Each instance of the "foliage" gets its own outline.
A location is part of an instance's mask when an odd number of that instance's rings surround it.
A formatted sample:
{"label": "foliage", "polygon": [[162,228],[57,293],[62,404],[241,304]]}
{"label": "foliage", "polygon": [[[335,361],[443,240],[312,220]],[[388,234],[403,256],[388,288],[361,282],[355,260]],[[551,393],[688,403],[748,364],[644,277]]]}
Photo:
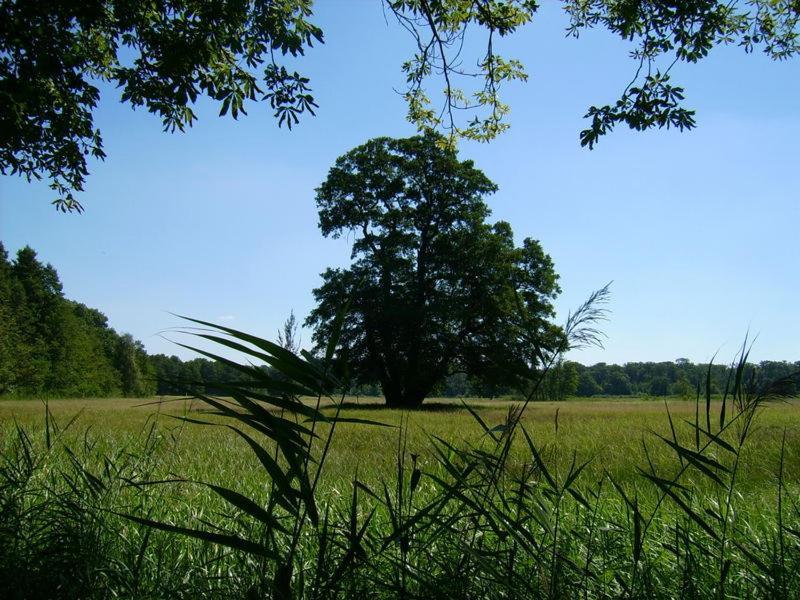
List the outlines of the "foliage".
{"label": "foliage", "polygon": [[614,396],[629,395],[631,392],[631,388],[630,381],[627,375],[621,367],[614,365],[609,369],[607,377],[603,385],[603,394]]}
{"label": "foliage", "polygon": [[[0,10],[0,172],[33,179],[48,178],[56,196],[54,204],[62,210],[82,210],[74,193],[82,191],[88,171],[87,157],[104,159],[102,137],[92,118],[100,98],[98,82],[108,82],[122,88],[122,101],[160,116],[165,130],[183,130],[197,118],[192,106],[202,96],[219,103],[221,116],[245,114],[247,102],[267,102],[279,124],[292,128],[302,114],[316,109],[308,78],[280,63],[280,55],[296,57],[324,37],[321,29],[310,21],[313,0],[250,0],[233,3],[180,0],[156,3],[106,0],[92,3],[1,1]],[[796,2],[764,0],[669,2],[598,0],[567,0],[562,5],[570,20],[567,33],[574,36],[587,29],[600,27],[634,44],[635,73],[615,104],[591,105],[586,115],[592,122],[580,135],[581,144],[590,147],[620,123],[637,130],[659,127],[694,128],[694,112],[684,106],[684,89],[670,80],[675,63],[699,61],[718,45],[737,44],[750,53],[758,48],[779,61],[798,54],[800,9]],[[528,80],[521,61],[504,57],[496,50],[499,39],[513,34],[533,20],[539,5],[532,0],[383,0],[385,5],[410,34],[414,45],[413,56],[401,65],[407,81],[408,119],[421,130],[442,129],[452,144],[459,138],[489,141],[507,128],[508,107],[499,96],[504,83]],[[483,38],[477,55],[469,57],[468,31]],[[430,88],[443,89],[443,101],[432,100]]]}
{"label": "foliage", "polygon": [[689,129],[695,126],[694,111],[683,107],[684,89],[671,83],[671,70],[679,62],[694,63],[706,57],[715,46],[737,44],[749,53],[759,47],[771,58],[778,60],[790,59],[800,51],[800,6],[795,2],[777,2],[770,0],[756,0],[725,2],[706,0],[690,2],[669,2],[592,0],[565,2],[565,8],[571,19],[569,32],[577,37],[582,29],[603,27],[624,40],[634,41],[636,45],[630,56],[637,62],[635,74],[614,105],[592,106],[585,116],[591,119],[591,127],[581,132],[581,144],[592,148],[599,138],[621,123],[636,131],[655,127]]}
{"label": "foliage", "polygon": [[[695,396],[698,386],[704,386],[709,375],[712,392],[716,399],[722,393],[726,385],[727,369],[725,365],[702,363],[693,363],[686,359],[678,359],[673,362],[630,362],[620,365],[601,363],[587,366],[575,361],[566,361],[550,370],[536,395],[535,400],[563,400],[571,397],[600,399],[605,396],[638,398],[659,397],[676,397],[691,401]],[[445,397],[510,397],[519,393],[517,388],[501,385],[488,387],[477,381],[468,380],[460,373],[448,378],[435,395]],[[772,380],[783,379],[800,370],[800,361],[762,361],[746,365],[749,370],[757,370]],[[788,395],[797,394],[800,389],[791,381],[787,381]]]}
{"label": "foliage", "polygon": [[[401,65],[407,81],[407,88],[404,97],[408,105],[408,120],[417,125],[420,130],[441,129],[447,132],[450,141],[461,138],[488,142],[510,126],[504,120],[511,108],[500,100],[500,88],[504,83],[527,80],[528,76],[521,62],[514,59],[507,60],[495,51],[495,37],[506,37],[530,22],[537,8],[537,3],[530,0],[503,0],[492,2],[465,0],[387,0],[387,4],[400,24],[411,34],[416,47],[414,57]],[[485,53],[475,59],[475,68],[465,67],[464,53],[467,30],[474,28],[486,35]],[[438,109],[428,96],[425,83],[434,77],[444,82],[444,104]],[[465,83],[471,80],[480,82],[474,90],[466,91],[460,87],[459,80]],[[464,125],[459,125],[461,119],[455,116],[459,111],[475,115]]]}
{"label": "foliage", "polygon": [[14,261],[9,261],[7,253],[0,242],[0,395],[31,396],[108,396],[122,394],[132,396],[147,396],[155,391],[151,368],[142,344],[128,335],[121,336],[108,326],[106,317],[98,311],[64,298],[58,274],[52,266],[41,263],[30,247],[20,249]]}
{"label": "foliage", "polygon": [[298,323],[292,309],[289,316],[284,323],[282,330],[278,330],[278,344],[285,349],[295,354],[300,352],[302,340],[298,333]]}
{"label": "foliage", "polygon": [[583,397],[589,397],[601,394],[602,393],[602,389],[589,372],[585,369],[579,371],[578,385],[576,389],[576,395]]}
{"label": "foliage", "polygon": [[123,395],[137,397],[148,396],[151,392],[152,382],[147,381],[152,379],[152,374],[143,370],[148,368],[151,364],[147,361],[145,351],[141,343],[137,341],[129,334],[123,334],[117,341],[115,356],[115,363],[119,370]]}
{"label": "foliage", "polygon": [[482,198],[497,189],[470,161],[459,161],[454,150],[442,145],[443,137],[431,133],[407,139],[376,138],[340,157],[317,192],[320,230],[327,236],[353,235],[352,265],[347,269],[329,269],[322,275],[323,285],[314,291],[318,306],[305,323],[316,328],[315,341],[320,349],[330,337],[330,326],[339,307],[346,301],[351,302],[342,337],[343,353],[352,377],[362,382],[379,382],[390,406],[418,407],[440,381],[456,371],[489,382],[511,383],[542,363],[545,352],[564,346],[563,332],[547,320],[555,314],[551,302],[560,290],[550,257],[546,255],[537,241],[527,238],[516,248],[508,222],[486,223],[490,211]]}
{"label": "foliage", "polygon": [[548,370],[547,374],[539,385],[534,398],[538,400],[559,401],[564,400],[577,394],[579,385],[579,365],[572,361],[565,361],[561,360]]}
{"label": "foliage", "polygon": [[0,173],[18,174],[28,178],[49,177],[57,197],[54,203],[62,210],[82,210],[73,192],[81,192],[87,172],[87,156],[104,159],[101,134],[94,124],[93,113],[100,98],[97,81],[110,82],[122,89],[122,100],[160,116],[165,130],[176,131],[192,125],[196,117],[191,105],[202,95],[220,103],[220,115],[245,113],[246,101],[268,101],[279,123],[290,127],[298,122],[298,116],[317,107],[308,89],[308,79],[278,63],[277,55],[300,55],[315,41],[322,41],[322,31],[307,20],[311,12],[311,0],[252,1],[231,3],[194,0],[148,3],[127,0],[81,3],[46,1],[24,2],[0,1]]}
{"label": "foliage", "polygon": [[[723,392],[726,384],[727,370],[725,365],[703,364],[696,364],[684,359],[679,359],[674,362],[630,362],[623,365],[610,365],[603,363],[587,366],[576,363],[579,374],[579,385],[576,395],[586,397],[602,395],[665,396],[670,395],[693,398],[698,387],[705,385],[706,379],[710,378],[711,391],[715,396]],[[800,362],[776,361],[763,361],[755,365],[748,365],[749,369],[757,369],[770,379],[777,380],[785,378],[800,368]],[[792,387],[789,394],[797,392],[797,387]],[[786,385],[795,386],[790,380]]]}
{"label": "foliage", "polygon": [[[161,354],[148,355],[140,342],[111,328],[105,315],[98,310],[64,298],[58,273],[52,266],[41,263],[32,249],[23,247],[12,262],[0,243],[0,396],[97,397],[203,394],[220,394],[215,381],[240,381],[241,375],[229,366],[203,357],[187,360]],[[536,399],[560,400],[569,397],[595,397],[605,395],[658,396],[667,395],[692,398],[698,385],[703,385],[709,372],[713,394],[720,394],[725,386],[725,365],[694,364],[684,358],[672,362],[630,362],[620,366],[602,363],[586,366],[569,360],[556,367],[540,387]],[[446,377],[431,390],[433,395],[447,397],[490,397],[513,396],[519,392],[519,386],[499,378],[468,377],[463,371]],[[770,379],[782,379],[800,368],[800,362],[762,361],[756,366]],[[297,325],[291,323],[292,313],[278,337],[290,340],[291,351],[299,352]],[[368,396],[380,396],[380,386],[371,381],[354,381],[352,392]],[[610,384],[612,373],[624,373],[628,384],[616,388]],[[564,380],[559,378],[560,369],[577,370],[577,386],[573,389],[572,373]],[[287,325],[293,333],[287,338]]]}
{"label": "foliage", "polygon": [[[677,62],[695,63],[705,57],[717,45],[737,44],[749,53],[760,47],[771,59],[782,60],[794,57],[800,50],[800,7],[794,2],[776,2],[771,0],[670,2],[599,0],[565,0],[562,5],[569,18],[568,35],[576,37],[584,30],[601,27],[635,45],[630,55],[636,62],[635,73],[614,105],[591,106],[585,116],[591,120],[591,125],[580,134],[581,145],[591,148],[619,123],[639,131],[655,127],[689,129],[695,126],[694,111],[683,106],[684,89],[671,83],[671,70]],[[506,129],[509,107],[500,100],[499,89],[504,82],[526,81],[528,76],[521,61],[500,57],[495,46],[496,39],[510,35],[533,20],[539,4],[531,0],[386,0],[398,20],[409,32],[417,48],[414,58],[403,64],[408,86],[405,96],[409,106],[409,119],[421,128],[442,128],[453,137],[488,141]],[[485,52],[474,60],[468,53],[467,31],[485,36]],[[439,108],[427,95],[425,83],[431,80],[442,87],[444,99]],[[465,92],[457,82],[479,82],[471,92]],[[458,112],[475,116],[464,125],[459,125]],[[473,71],[467,65],[474,63]]]}
{"label": "foliage", "polygon": [[160,396],[170,395],[179,396],[198,393],[209,394],[217,394],[221,391],[212,384],[216,381],[226,381],[233,382],[242,379],[241,375],[234,369],[224,364],[209,360],[201,357],[185,361],[174,355],[155,354],[148,356],[156,383],[155,393]]}

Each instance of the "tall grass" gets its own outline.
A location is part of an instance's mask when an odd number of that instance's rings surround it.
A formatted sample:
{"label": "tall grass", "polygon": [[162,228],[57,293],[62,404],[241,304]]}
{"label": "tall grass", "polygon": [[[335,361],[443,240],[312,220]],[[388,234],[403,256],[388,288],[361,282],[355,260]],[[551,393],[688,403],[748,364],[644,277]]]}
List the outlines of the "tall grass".
{"label": "tall grass", "polygon": [[[740,492],[743,455],[763,409],[785,397],[787,380],[765,381],[747,363],[747,343],[732,365],[721,402],[712,402],[710,378],[698,384],[693,418],[676,420],[665,404],[666,435],[654,432],[641,440],[644,459],[635,481],[621,481],[610,473],[587,478],[592,457],[566,453],[555,414],[552,442],[543,445],[521,420],[543,374],[531,369],[527,399],[510,407],[501,422],[487,422],[478,411],[464,404],[483,434],[471,443],[429,436],[433,459],[423,464],[408,445],[408,425],[403,419],[396,429],[395,466],[381,481],[356,476],[349,485],[325,490],[320,485],[339,423],[354,422],[361,427],[381,427],[381,423],[343,416],[346,381],[336,375],[333,342],[322,359],[288,351],[271,342],[232,329],[198,321],[194,335],[249,357],[241,364],[206,351],[197,351],[231,366],[248,378],[245,382],[218,382],[222,396],[196,396],[210,407],[206,416],[178,415],[180,426],[169,437],[150,426],[132,446],[100,451],[88,433],[79,449],[62,444],[64,430],[46,410],[46,425],[35,441],[21,426],[5,449],[0,479],[0,551],[3,585],[15,597],[157,597],[330,598],[800,598],[800,507],[796,501],[799,482],[786,479],[787,438],[784,432],[772,481],[771,505],[754,505]],[[183,427],[227,428],[255,458],[263,474],[258,485],[234,486],[164,474],[152,464],[156,446],[174,444]],[[575,312],[566,326],[573,343],[596,343],[596,322],[603,317],[600,294]],[[525,447],[525,460],[509,460],[519,443]],[[542,365],[552,364],[559,356],[541,356]],[[270,373],[250,363],[268,363]],[[306,396],[317,398],[311,405],[299,399]],[[654,460],[666,451],[672,460]]]}

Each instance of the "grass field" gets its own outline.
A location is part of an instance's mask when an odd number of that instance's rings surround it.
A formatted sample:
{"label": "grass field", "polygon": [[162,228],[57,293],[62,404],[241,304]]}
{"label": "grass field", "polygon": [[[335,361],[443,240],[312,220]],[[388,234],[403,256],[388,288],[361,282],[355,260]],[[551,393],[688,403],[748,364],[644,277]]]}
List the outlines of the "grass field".
{"label": "grass field", "polygon": [[[154,421],[164,441],[160,450],[170,458],[170,469],[185,476],[223,483],[260,476],[258,462],[247,452],[244,443],[230,431],[184,423],[174,418],[186,415],[197,417],[207,408],[199,400],[119,399],[73,399],[49,400],[48,405],[53,416],[62,424],[77,416],[66,438],[80,441],[88,428],[91,439],[110,452],[125,446],[136,447]],[[645,465],[643,441],[651,448],[651,459],[665,465],[673,458],[669,449],[652,434],[670,435],[667,407],[675,421],[694,419],[695,403],[671,398],[667,401],[613,398],[596,401],[539,402],[529,405],[522,422],[540,446],[563,463],[571,460],[573,451],[583,460],[591,459],[584,476],[594,480],[609,472],[618,481],[636,481],[635,467]],[[377,481],[393,473],[401,424],[406,434],[404,442],[409,452],[418,454],[423,465],[431,450],[430,436],[438,436],[454,443],[479,443],[483,430],[458,399],[430,399],[421,411],[408,412],[387,409],[375,398],[347,398],[344,416],[368,419],[395,426],[391,428],[342,423],[333,443],[327,475],[333,484],[351,480],[357,474],[362,479]],[[777,471],[784,430],[786,434],[785,473],[790,481],[800,481],[800,400],[771,404],[762,409],[755,429],[745,451],[740,483],[742,491],[762,491]],[[35,431],[44,427],[44,402],[32,400],[0,400],[0,430],[7,437],[11,423],[16,422]],[[463,400],[490,426],[502,422],[513,401],[473,399]],[[513,447],[516,461],[529,460],[521,440]],[[691,435],[687,427],[678,423],[677,427],[686,436]]]}
{"label": "grass field", "polygon": [[[693,448],[695,410],[703,421],[706,407],[682,400],[609,399],[530,404],[521,421],[539,452],[535,458],[523,435],[515,436],[501,480],[487,487],[483,479],[493,463],[494,441],[460,400],[433,399],[415,413],[385,409],[377,399],[347,398],[341,416],[378,421],[391,427],[341,423],[335,433],[317,494],[330,530],[315,526],[300,538],[291,586],[298,598],[306,587],[317,590],[310,597],[643,597],[794,597],[800,585],[793,573],[800,564],[800,511],[794,503],[800,489],[800,400],[770,403],[759,409],[745,446],[728,462],[722,450],[706,452],[725,485],[718,485],[701,464],[682,475],[679,499],[672,501],[638,469],[669,477],[685,467],[668,440]],[[248,445],[230,429],[187,423],[179,418],[203,419],[206,408],[199,400],[49,400],[47,423],[43,401],[0,400],[0,445],[3,450],[2,516],[16,531],[0,534],[1,576],[5,592],[27,589],[21,578],[39,582],[46,596],[61,597],[279,597],[280,571],[245,552],[233,552],[220,545],[151,529],[119,515],[129,515],[216,532],[218,526],[247,540],[261,539],[260,529],[208,487],[188,482],[140,486],[141,482],[180,478],[222,485],[268,506],[270,479]],[[504,423],[513,401],[464,399],[488,429]],[[465,478],[457,490],[445,481],[454,467],[475,460],[477,480]],[[514,481],[532,481],[524,503],[514,505]],[[302,577],[325,572],[334,582],[314,589]],[[503,527],[530,530],[530,548],[523,539],[506,538]],[[376,496],[353,493],[355,477]],[[417,484],[409,484],[413,465],[422,469]],[[406,538],[400,523],[413,523],[415,533]],[[590,461],[573,482],[570,475],[582,461]],[[30,588],[10,597],[35,597]],[[461,577],[470,582],[466,589],[452,583]],[[332,566],[318,558],[324,551],[331,555]],[[713,402],[709,415],[719,415],[719,402]],[[438,438],[453,446],[443,454]],[[736,427],[724,438],[733,443]],[[362,539],[355,535],[363,522]]]}

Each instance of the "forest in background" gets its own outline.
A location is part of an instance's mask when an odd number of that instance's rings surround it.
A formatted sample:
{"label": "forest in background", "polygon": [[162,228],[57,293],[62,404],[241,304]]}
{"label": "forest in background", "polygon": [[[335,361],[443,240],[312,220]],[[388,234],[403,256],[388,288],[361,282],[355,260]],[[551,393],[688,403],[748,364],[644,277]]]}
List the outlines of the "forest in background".
{"label": "forest in background", "polygon": [[107,317],[99,311],[64,297],[61,281],[54,267],[39,261],[35,251],[27,246],[19,250],[14,260],[10,260],[4,246],[0,242],[0,395],[23,397],[46,396],[147,396],[156,393],[156,374],[142,344],[128,334],[119,334],[109,326]]}
{"label": "forest in background", "polygon": [[[55,268],[40,261],[33,249],[24,246],[12,260],[0,241],[0,397],[138,397],[216,392],[212,382],[236,381],[240,374],[222,364],[201,357],[186,361],[162,354],[149,355],[141,342],[126,333],[119,333],[109,325],[107,317],[100,311],[64,297],[61,281]],[[672,362],[630,362],[623,365],[600,363],[588,367],[573,361],[562,361],[551,370],[536,395],[538,400],[562,400],[572,397],[631,396],[674,396],[694,398],[698,384],[704,387],[709,365],[678,358]],[[439,385],[434,395],[444,397],[497,397],[519,395],[521,390],[482,384],[456,372]],[[762,361],[759,372],[767,379],[778,379],[800,370],[800,361]],[[725,389],[727,374],[726,364],[711,367],[711,388],[719,394]],[[380,387],[374,382],[360,382],[352,389],[355,395],[380,396]]]}

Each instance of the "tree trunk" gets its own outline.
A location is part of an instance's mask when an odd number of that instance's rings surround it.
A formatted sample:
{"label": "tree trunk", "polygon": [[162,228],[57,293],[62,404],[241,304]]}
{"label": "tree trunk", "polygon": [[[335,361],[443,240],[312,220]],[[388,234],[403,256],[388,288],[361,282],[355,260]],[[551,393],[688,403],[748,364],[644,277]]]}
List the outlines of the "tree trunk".
{"label": "tree trunk", "polygon": [[382,388],[386,403],[389,408],[403,409],[412,410],[420,408],[427,394],[414,390],[404,390],[399,386],[387,384],[383,384]]}

